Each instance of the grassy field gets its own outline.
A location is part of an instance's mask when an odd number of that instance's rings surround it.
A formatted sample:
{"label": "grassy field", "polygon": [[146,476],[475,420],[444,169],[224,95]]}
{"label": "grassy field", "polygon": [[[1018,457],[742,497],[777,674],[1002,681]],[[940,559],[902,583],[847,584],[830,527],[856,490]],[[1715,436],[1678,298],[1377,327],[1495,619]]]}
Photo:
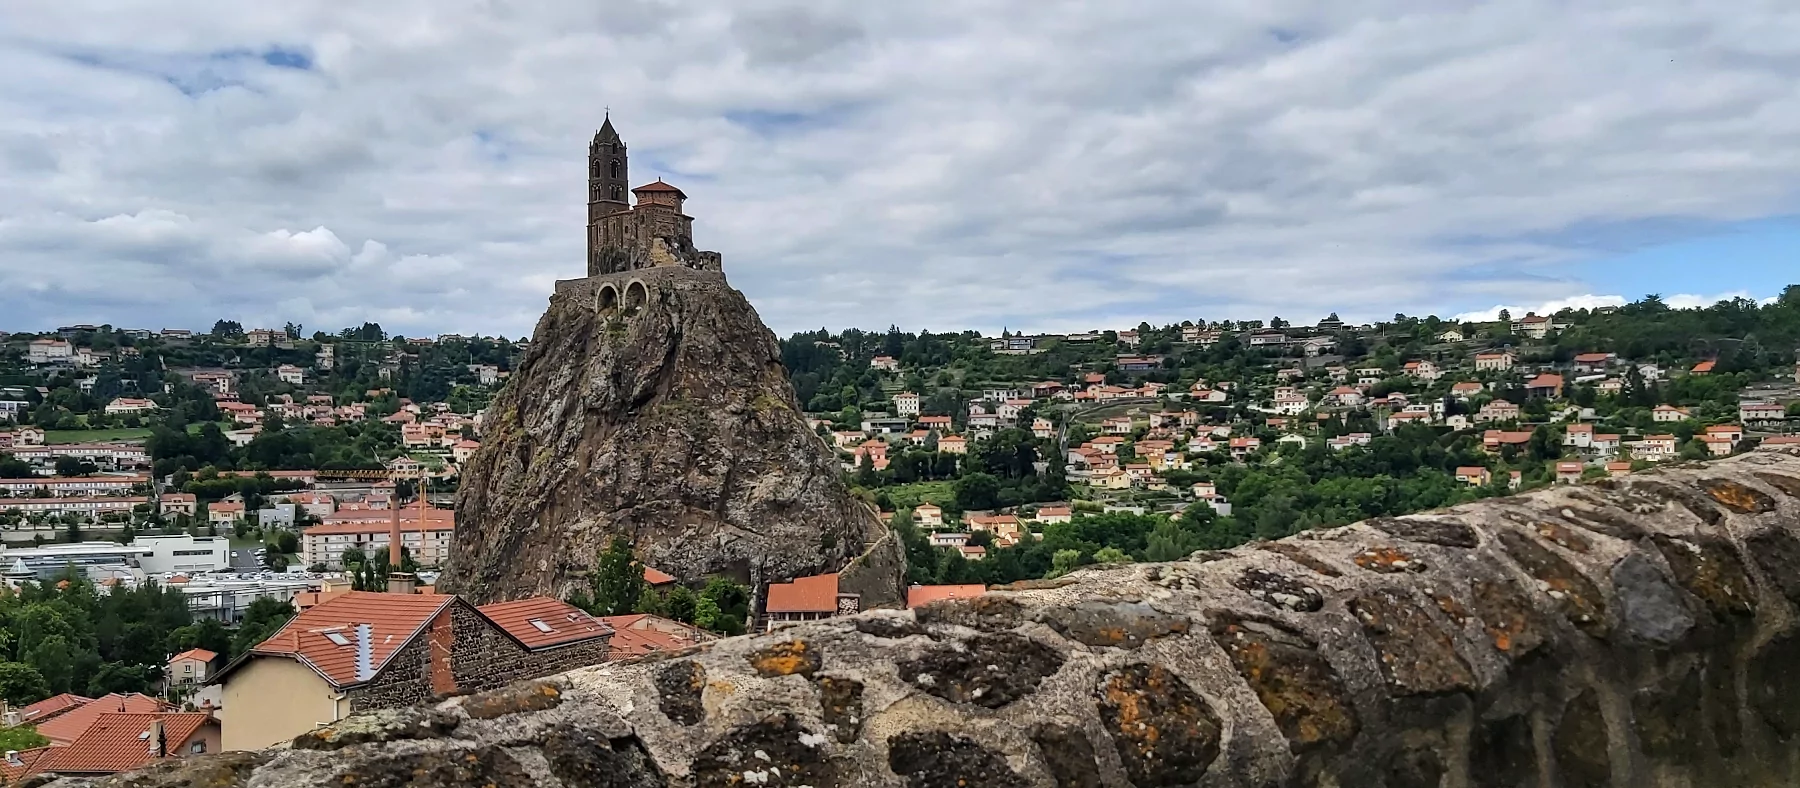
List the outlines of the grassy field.
{"label": "grassy field", "polygon": [[147,428],[122,428],[118,429],[86,430],[47,430],[45,434],[46,443],[54,445],[63,444],[128,441],[143,441],[149,437],[151,430]]}
{"label": "grassy field", "polygon": [[[195,422],[187,425],[187,432],[191,435],[198,435],[206,422]],[[217,422],[217,426],[223,431],[230,431],[238,428],[240,426],[232,422]]]}
{"label": "grassy field", "polygon": [[954,499],[954,482],[949,480],[918,482],[882,488],[894,506],[900,509],[911,508],[923,502],[930,501],[940,505]]}

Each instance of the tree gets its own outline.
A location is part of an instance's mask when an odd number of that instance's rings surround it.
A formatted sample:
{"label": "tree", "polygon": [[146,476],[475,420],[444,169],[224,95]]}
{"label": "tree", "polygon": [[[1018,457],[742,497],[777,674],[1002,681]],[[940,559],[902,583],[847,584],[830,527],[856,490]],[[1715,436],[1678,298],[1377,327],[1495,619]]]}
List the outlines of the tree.
{"label": "tree", "polygon": [[99,470],[98,466],[93,463],[69,456],[58,456],[55,461],[55,471],[58,476],[71,477],[78,477],[91,475]]}
{"label": "tree", "polygon": [[1093,556],[1095,561],[1101,563],[1130,563],[1132,560],[1128,554],[1118,548],[1109,546],[1096,551]]}
{"label": "tree", "polygon": [[231,643],[230,654],[242,654],[268,638],[283,626],[295,613],[293,606],[288,602],[260,596],[246,608],[245,615]]}
{"label": "tree", "polygon": [[1081,564],[1082,555],[1081,551],[1074,549],[1060,549],[1053,553],[1050,571],[1046,574],[1046,578],[1054,578],[1067,574]]}
{"label": "tree", "polygon": [[1000,486],[997,478],[986,473],[975,472],[958,479],[954,486],[954,493],[957,505],[964,510],[973,510],[990,509],[996,506]]}
{"label": "tree", "polygon": [[18,662],[0,662],[0,698],[13,706],[22,706],[44,699],[52,693],[43,675],[31,665]]}
{"label": "tree", "polygon": [[[1153,562],[1165,562],[1183,559],[1200,548],[1200,541],[1197,536],[1186,529],[1178,522],[1171,520],[1157,525],[1148,538],[1148,543],[1145,553],[1145,560]],[[1212,508],[1204,503],[1196,503],[1189,509],[1198,508],[1205,509],[1210,513]]]}
{"label": "tree", "polygon": [[242,326],[239,322],[221,319],[216,321],[210,332],[211,335],[216,338],[225,338],[244,334]]}
{"label": "tree", "polygon": [[631,543],[623,537],[615,536],[606,550],[601,553],[599,562],[590,581],[591,595],[585,607],[591,613],[598,616],[623,615],[633,613],[637,602],[647,587],[643,574],[643,566],[634,558]]}
{"label": "tree", "polygon": [[35,472],[32,465],[16,458],[13,454],[0,452],[0,478],[8,478],[12,479],[23,478],[30,478]]}

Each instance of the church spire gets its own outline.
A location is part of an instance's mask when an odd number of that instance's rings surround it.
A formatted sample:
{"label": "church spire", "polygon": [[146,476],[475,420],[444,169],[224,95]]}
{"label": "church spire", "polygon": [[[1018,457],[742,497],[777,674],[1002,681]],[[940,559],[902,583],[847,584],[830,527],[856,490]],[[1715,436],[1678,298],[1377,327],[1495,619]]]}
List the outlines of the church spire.
{"label": "church spire", "polygon": [[596,141],[613,142],[618,142],[620,138],[610,121],[610,112],[607,111],[603,125],[597,132],[595,137]]}

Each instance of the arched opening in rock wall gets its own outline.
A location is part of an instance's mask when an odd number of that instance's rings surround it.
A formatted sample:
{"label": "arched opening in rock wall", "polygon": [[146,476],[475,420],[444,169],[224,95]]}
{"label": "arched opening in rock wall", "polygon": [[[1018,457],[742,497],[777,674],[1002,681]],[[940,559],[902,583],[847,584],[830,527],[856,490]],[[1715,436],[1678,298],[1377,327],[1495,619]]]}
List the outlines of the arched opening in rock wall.
{"label": "arched opening in rock wall", "polygon": [[619,299],[617,290],[611,284],[600,287],[596,295],[596,308],[598,312],[605,314],[617,308]]}
{"label": "arched opening in rock wall", "polygon": [[648,290],[642,281],[632,281],[626,288],[624,300],[624,308],[629,311],[635,311],[644,307],[648,300]]}

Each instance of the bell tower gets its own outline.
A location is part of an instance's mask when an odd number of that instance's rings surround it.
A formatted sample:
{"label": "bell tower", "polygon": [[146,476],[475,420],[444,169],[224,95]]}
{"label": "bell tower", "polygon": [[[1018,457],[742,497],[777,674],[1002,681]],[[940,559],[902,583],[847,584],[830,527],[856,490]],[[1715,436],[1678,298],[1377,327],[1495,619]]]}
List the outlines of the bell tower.
{"label": "bell tower", "polygon": [[588,263],[591,271],[597,262],[597,256],[603,244],[601,220],[605,216],[629,210],[628,196],[629,188],[627,147],[611,124],[609,112],[602,126],[596,133],[590,145],[589,162],[589,188],[587,242]]}

